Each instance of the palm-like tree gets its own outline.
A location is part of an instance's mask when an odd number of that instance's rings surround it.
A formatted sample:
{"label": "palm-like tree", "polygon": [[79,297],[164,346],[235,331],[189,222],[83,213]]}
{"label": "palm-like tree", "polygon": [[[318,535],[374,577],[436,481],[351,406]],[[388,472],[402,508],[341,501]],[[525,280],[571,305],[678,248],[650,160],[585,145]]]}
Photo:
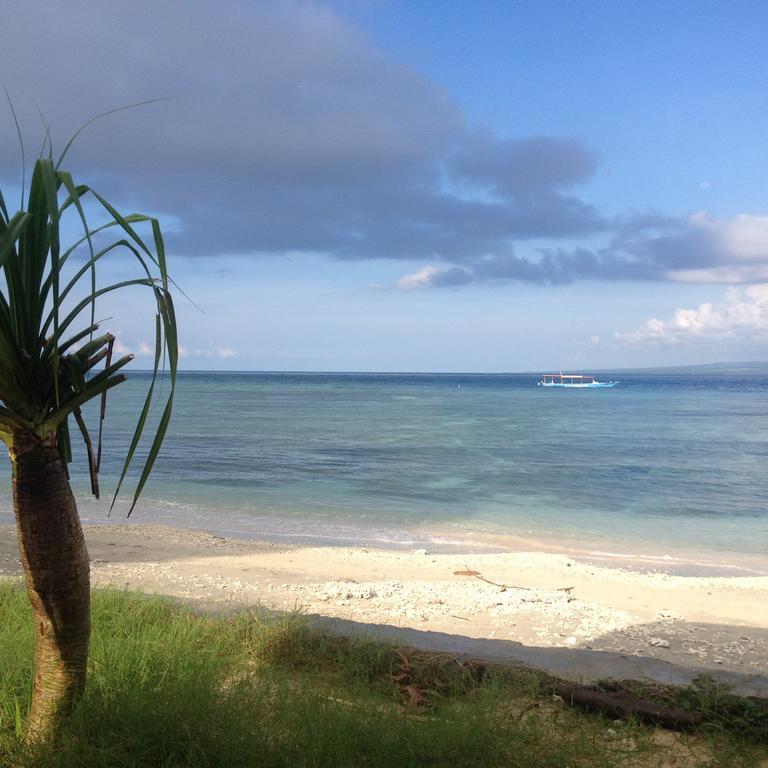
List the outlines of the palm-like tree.
{"label": "palm-like tree", "polygon": [[[136,285],[152,290],[156,303],[156,346],[152,379],[118,483],[118,491],[139,444],[148,417],[161,359],[167,360],[171,384],[136,489],[131,510],[143,488],[159,450],[171,416],[178,355],[176,324],[162,237],[157,220],[143,215],[122,216],[110,203],[87,186],[76,184],[49,152],[36,160],[26,200],[23,179],[20,210],[12,215],[0,191],[0,437],[7,444],[12,466],[13,499],[19,549],[36,628],[33,695],[27,723],[27,739],[35,744],[51,740],[85,687],[90,629],[90,593],[89,560],[67,470],[71,457],[70,422],[80,430],[87,452],[93,493],[98,497],[98,474],[106,392],[126,379],[121,370],[132,358],[131,354],[113,360],[114,335],[101,332],[94,316],[97,297]],[[138,271],[136,278],[103,285],[97,282],[97,270],[102,260],[120,249],[132,255]],[[102,398],[96,450],[90,437],[80,408],[93,398]],[[82,228],[82,237],[65,249],[60,242],[61,221],[73,216]],[[90,230],[84,211],[86,198],[108,215],[108,222]],[[134,227],[146,222],[153,233],[148,245]]]}

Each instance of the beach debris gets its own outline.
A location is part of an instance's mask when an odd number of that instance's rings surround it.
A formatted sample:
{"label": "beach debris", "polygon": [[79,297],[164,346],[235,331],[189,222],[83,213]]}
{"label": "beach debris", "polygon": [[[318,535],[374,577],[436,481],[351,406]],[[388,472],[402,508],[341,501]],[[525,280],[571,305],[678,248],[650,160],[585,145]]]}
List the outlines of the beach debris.
{"label": "beach debris", "polygon": [[322,591],[316,596],[320,601],[327,602],[333,600],[340,600],[344,601],[355,600],[371,600],[377,597],[377,593],[375,589],[369,585],[363,584],[359,584],[353,580],[345,580],[340,582],[328,582],[322,587]]}
{"label": "beach debris", "polygon": [[655,636],[649,638],[648,643],[651,647],[665,648],[670,648],[670,642],[660,637]]}
{"label": "beach debris", "polygon": [[605,712],[625,719],[636,718],[672,729],[683,730],[693,727],[701,722],[703,716],[699,712],[664,706],[651,701],[639,698],[626,691],[604,692],[567,682],[558,682],[554,689],[567,705]]}
{"label": "beach debris", "polygon": [[680,615],[666,609],[663,609],[657,613],[657,619],[664,621],[683,621],[684,617]]}
{"label": "beach debris", "polygon": [[435,690],[428,690],[417,678],[416,672],[405,653],[395,648],[394,653],[400,660],[398,667],[392,678],[399,690],[402,708],[420,709],[428,707],[432,698],[441,695]]}
{"label": "beach debris", "polygon": [[392,649],[396,665],[391,678],[397,688],[401,709],[407,712],[414,710],[421,711],[434,709],[445,696],[455,692],[458,687],[464,690],[470,690],[484,679],[488,672],[488,665],[483,661],[458,658],[452,654],[428,652],[406,647]]}
{"label": "beach debris", "polygon": [[[471,569],[467,565],[464,570],[454,571],[454,575],[468,576],[476,578],[491,585],[499,587],[501,592],[505,592],[509,589],[513,589],[527,591],[533,591],[534,588],[506,584],[493,581],[482,576],[481,572]],[[571,593],[574,587],[568,587],[556,588],[551,591],[562,592],[567,594]]]}

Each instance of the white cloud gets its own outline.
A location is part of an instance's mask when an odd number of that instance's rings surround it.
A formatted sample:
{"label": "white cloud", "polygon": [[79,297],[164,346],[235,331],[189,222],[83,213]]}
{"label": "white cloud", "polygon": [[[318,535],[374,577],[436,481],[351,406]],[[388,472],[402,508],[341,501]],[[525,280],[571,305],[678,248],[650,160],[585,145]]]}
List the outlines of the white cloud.
{"label": "white cloud", "polygon": [[[155,348],[143,339],[138,346],[137,356],[146,357],[154,357],[155,352]],[[184,344],[179,344],[178,349],[179,357],[186,357],[191,354],[189,349]]]}
{"label": "white cloud", "polygon": [[473,270],[462,266],[453,266],[442,268],[429,265],[416,272],[401,277],[397,282],[397,287],[403,290],[413,290],[430,287],[443,287],[460,286],[470,283],[475,279],[477,268]]}
{"label": "white cloud", "polygon": [[692,283],[743,284],[762,283],[768,281],[768,216],[744,213],[727,219],[717,219],[704,212],[698,212],[688,217],[687,222],[689,244],[681,242],[671,248],[670,253],[677,258],[679,264],[689,264],[682,268],[676,266],[661,273],[664,279],[674,282]]}
{"label": "white cloud", "polygon": [[651,317],[634,331],[614,334],[614,341],[630,345],[662,344],[669,345],[700,341],[755,340],[768,338],[768,284],[763,283],[743,289],[731,288],[727,291],[724,301],[718,304],[707,302],[694,309],[678,308],[669,320],[664,321]]}
{"label": "white cloud", "polygon": [[238,352],[228,345],[224,345],[215,347],[215,356],[224,359],[229,359],[237,357]]}
{"label": "white cloud", "polygon": [[760,283],[768,281],[768,266],[733,265],[719,267],[683,270],[673,270],[666,273],[666,278],[672,282],[689,283],[712,283],[730,285],[754,283]]}
{"label": "white cloud", "polygon": [[133,350],[127,345],[123,341],[120,336],[120,332],[119,331],[115,332],[115,338],[113,346],[113,354],[122,357],[128,355],[133,354]]}
{"label": "white cloud", "polygon": [[699,212],[692,215],[689,220],[692,226],[711,235],[718,242],[722,249],[734,259],[753,260],[763,261],[768,259],[768,216],[764,216],[749,214],[741,214],[729,219],[716,219],[703,212]]}
{"label": "white cloud", "polygon": [[397,287],[403,290],[413,290],[428,287],[434,283],[436,278],[443,270],[433,266],[425,266],[419,271],[404,276],[398,279],[397,283]]}
{"label": "white cloud", "polygon": [[[230,359],[238,356],[237,351],[228,344],[220,344],[210,341],[206,348],[192,349],[180,343],[178,348],[179,358],[200,357],[226,359]],[[137,356],[153,357],[155,353],[154,347],[145,341],[141,341],[138,346]],[[124,354],[131,352],[128,348],[121,344],[121,348],[119,351],[116,340],[115,351]]]}
{"label": "white cloud", "polygon": [[220,344],[209,340],[207,348],[189,350],[185,348],[182,356],[199,357],[226,359],[231,359],[238,356],[238,352],[228,344]]}

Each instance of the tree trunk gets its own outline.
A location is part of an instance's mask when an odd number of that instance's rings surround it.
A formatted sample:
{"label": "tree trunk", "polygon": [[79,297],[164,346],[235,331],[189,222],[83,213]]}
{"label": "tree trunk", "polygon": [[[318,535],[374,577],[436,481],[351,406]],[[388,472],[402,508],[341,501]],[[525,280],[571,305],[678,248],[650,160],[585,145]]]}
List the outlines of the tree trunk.
{"label": "tree trunk", "polygon": [[64,464],[56,448],[37,445],[20,449],[11,450],[13,470],[13,494],[19,549],[36,628],[33,693],[26,734],[28,742],[40,744],[55,739],[62,722],[82,694],[85,686],[90,632],[90,588],[89,559],[79,518]]}

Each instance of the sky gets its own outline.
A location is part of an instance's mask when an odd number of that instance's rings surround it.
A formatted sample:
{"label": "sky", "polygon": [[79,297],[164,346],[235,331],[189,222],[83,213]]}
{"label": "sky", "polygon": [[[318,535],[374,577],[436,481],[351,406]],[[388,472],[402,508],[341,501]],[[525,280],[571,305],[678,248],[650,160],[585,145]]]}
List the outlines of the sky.
{"label": "sky", "polygon": [[[125,211],[156,215],[164,228],[172,275],[192,301],[177,297],[183,367],[190,369],[491,372],[651,366],[768,359],[768,56],[768,9],[763,2],[542,0],[337,0],[333,2],[159,0],[0,2],[0,71],[21,123],[29,162],[43,142],[42,114],[59,149],[85,120],[106,110],[150,99],[169,99],[110,115],[86,128],[68,154],[64,167]],[[149,297],[137,292],[100,304],[98,313],[141,368],[149,365],[155,317]],[[0,184],[11,208],[20,194],[21,160],[10,108],[0,105]],[[100,273],[105,280],[130,275],[130,258],[117,252]],[[93,203],[87,209],[94,223],[103,215]]]}

